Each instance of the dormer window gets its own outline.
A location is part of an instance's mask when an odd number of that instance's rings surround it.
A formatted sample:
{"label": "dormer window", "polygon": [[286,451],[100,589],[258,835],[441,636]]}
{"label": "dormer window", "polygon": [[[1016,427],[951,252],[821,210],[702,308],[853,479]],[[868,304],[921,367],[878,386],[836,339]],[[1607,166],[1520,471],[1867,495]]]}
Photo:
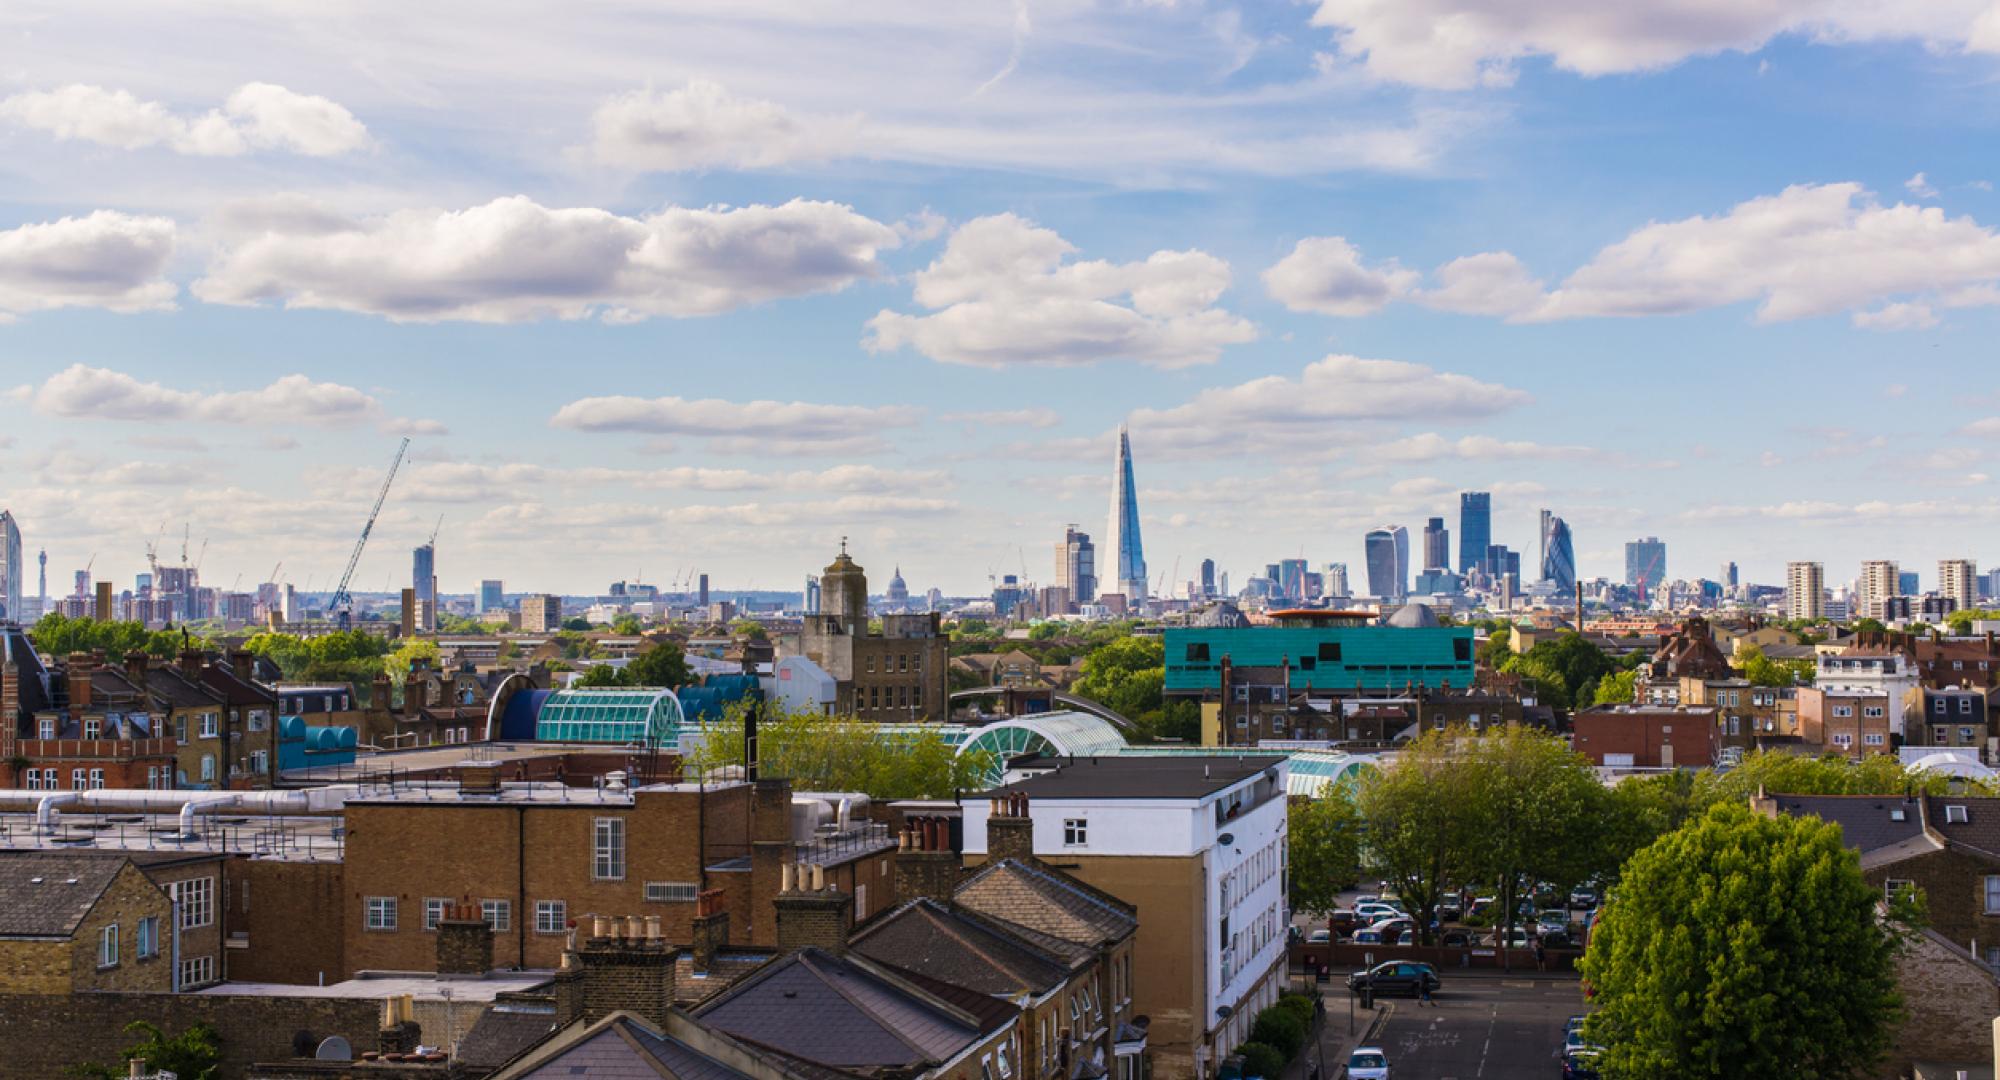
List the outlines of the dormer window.
{"label": "dormer window", "polygon": [[1951,804],[1946,806],[1946,824],[1962,824],[1968,822],[1967,806],[1959,804]]}
{"label": "dormer window", "polygon": [[1890,820],[1900,822],[1906,820],[1906,811],[1900,808],[1892,808],[1889,812]]}

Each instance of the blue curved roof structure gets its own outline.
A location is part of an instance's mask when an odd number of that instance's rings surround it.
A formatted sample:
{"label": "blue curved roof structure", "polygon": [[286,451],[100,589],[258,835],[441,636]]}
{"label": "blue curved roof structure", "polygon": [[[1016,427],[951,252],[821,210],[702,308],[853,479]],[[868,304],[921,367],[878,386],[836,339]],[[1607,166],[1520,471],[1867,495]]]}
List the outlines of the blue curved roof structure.
{"label": "blue curved roof structure", "polygon": [[687,725],[680,703],[673,690],[589,688],[557,691],[547,696],[536,713],[534,737],[537,741],[599,743],[671,748],[677,746],[683,728]]}
{"label": "blue curved roof structure", "polygon": [[537,738],[537,718],[543,704],[554,695],[554,691],[535,689],[527,689],[512,694],[500,719],[500,729],[496,737],[503,741],[530,741]]}

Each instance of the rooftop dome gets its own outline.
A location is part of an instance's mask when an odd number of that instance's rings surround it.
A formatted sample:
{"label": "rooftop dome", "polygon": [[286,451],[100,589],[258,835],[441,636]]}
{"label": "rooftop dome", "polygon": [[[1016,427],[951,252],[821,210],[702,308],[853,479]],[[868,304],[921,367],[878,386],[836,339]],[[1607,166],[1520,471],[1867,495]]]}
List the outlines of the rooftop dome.
{"label": "rooftop dome", "polygon": [[1424,628],[1437,627],[1442,625],[1432,607],[1426,604],[1412,602],[1406,603],[1392,614],[1382,619],[1381,624],[1388,627],[1405,628]]}
{"label": "rooftop dome", "polygon": [[1193,627],[1212,628],[1244,628],[1251,625],[1248,619],[1235,605],[1225,601],[1207,608],[1190,618],[1188,625]]}

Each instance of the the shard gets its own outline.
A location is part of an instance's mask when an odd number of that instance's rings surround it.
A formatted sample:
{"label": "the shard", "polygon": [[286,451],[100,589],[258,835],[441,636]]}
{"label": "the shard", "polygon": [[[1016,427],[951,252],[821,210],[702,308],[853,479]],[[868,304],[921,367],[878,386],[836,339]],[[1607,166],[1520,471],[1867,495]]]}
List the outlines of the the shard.
{"label": "the shard", "polygon": [[1113,497],[1110,515],[1108,552],[1111,556],[1115,589],[1125,596],[1128,604],[1136,604],[1147,597],[1147,573],[1143,550],[1129,435],[1125,424],[1119,428]]}

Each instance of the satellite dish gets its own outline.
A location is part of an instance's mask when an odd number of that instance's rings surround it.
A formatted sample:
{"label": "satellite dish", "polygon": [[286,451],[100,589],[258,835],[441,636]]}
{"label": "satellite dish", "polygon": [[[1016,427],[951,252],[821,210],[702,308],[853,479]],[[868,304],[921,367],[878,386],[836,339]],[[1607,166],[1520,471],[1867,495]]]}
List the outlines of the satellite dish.
{"label": "satellite dish", "polygon": [[335,1035],[327,1038],[320,1043],[314,1056],[316,1060],[339,1061],[353,1061],[353,1054],[351,1046],[345,1036]]}

